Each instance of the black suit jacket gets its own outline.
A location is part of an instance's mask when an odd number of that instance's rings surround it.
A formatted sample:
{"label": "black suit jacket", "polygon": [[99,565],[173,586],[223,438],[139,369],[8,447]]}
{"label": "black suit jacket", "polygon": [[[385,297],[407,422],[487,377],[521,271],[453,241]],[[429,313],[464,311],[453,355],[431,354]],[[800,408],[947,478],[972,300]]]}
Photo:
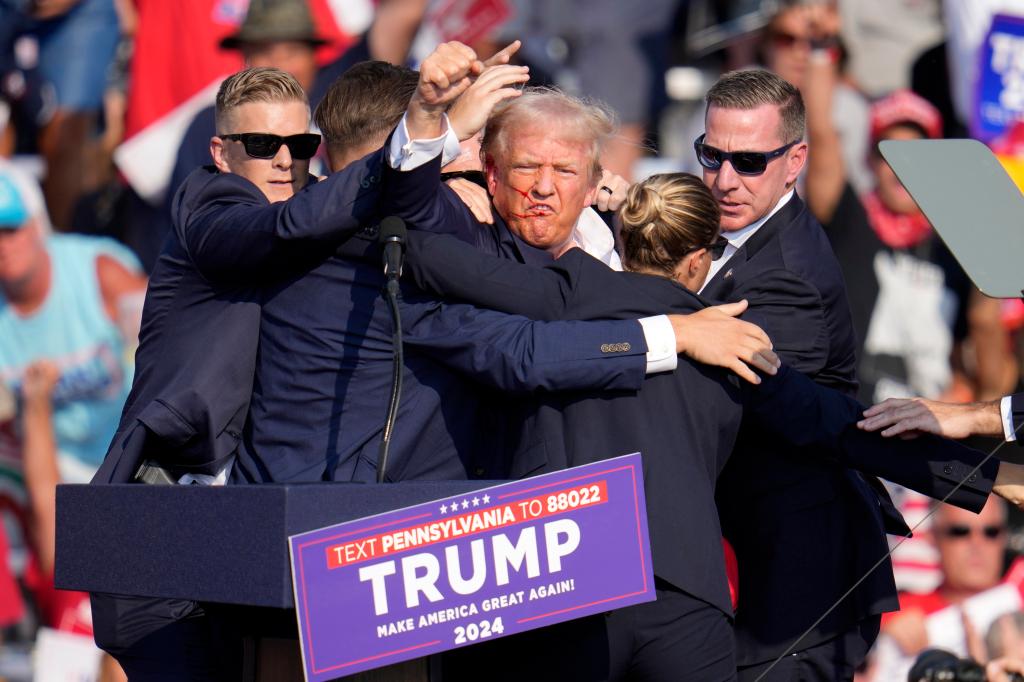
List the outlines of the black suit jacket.
{"label": "black suit jacket", "polygon": [[255,185],[238,175],[217,173],[211,166],[193,171],[174,199],[174,227],[151,275],[144,306],[134,381],[116,434],[93,482],[117,483],[130,481],[142,457],[170,462],[183,471],[209,473],[234,452],[239,441],[251,393],[260,319],[260,298],[263,287],[306,258],[333,251],[335,245],[376,215],[381,152],[374,152],[323,182],[310,184],[289,201],[271,205]]}
{"label": "black suit jacket", "polygon": [[[653,557],[656,575],[731,614],[714,499],[715,483],[733,447],[744,409],[771,433],[771,438],[801,449],[813,443],[817,449],[799,451],[840,471],[839,463],[884,476],[932,496],[944,496],[983,458],[983,454],[940,439],[896,443],[852,427],[863,407],[844,394],[820,386],[788,367],[756,389],[740,386],[734,375],[682,359],[676,373],[648,376],[640,390],[601,395],[582,392],[543,398],[517,416],[523,423],[512,454],[511,473],[517,477],[584,463],[639,450],[643,455]],[[534,268],[487,256],[445,236],[411,233],[407,272],[424,288],[486,306],[542,319],[625,318],[670,312],[689,313],[706,305],[698,296],[666,278],[613,271],[576,248],[547,268]],[[989,461],[977,478],[953,494],[952,502],[978,511],[984,504],[998,465]],[[877,534],[883,521],[877,511],[868,521]],[[789,548],[799,557],[806,557],[801,548]]]}
{"label": "black suit jacket", "polygon": [[[746,424],[719,483],[718,500],[724,531],[737,552],[741,598],[736,621],[738,664],[752,664],[776,658],[888,551],[885,530],[905,534],[908,530],[878,481],[821,461],[778,442],[759,425]],[[781,359],[820,384],[852,394],[856,391],[856,339],[842,275],[825,233],[796,194],[732,256],[702,292],[716,301],[746,300],[760,317]],[[838,635],[869,615],[899,609],[892,573],[887,566],[874,572],[799,644],[803,649]]]}

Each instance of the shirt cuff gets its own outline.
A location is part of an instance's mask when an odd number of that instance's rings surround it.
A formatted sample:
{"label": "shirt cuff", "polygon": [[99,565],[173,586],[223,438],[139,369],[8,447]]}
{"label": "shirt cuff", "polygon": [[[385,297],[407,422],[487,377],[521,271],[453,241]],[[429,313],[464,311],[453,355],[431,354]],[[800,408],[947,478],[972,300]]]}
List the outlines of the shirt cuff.
{"label": "shirt cuff", "polygon": [[661,315],[639,319],[648,349],[646,356],[646,374],[673,371],[677,368],[678,361],[676,350],[676,337],[671,323],[666,315]]}
{"label": "shirt cuff", "polygon": [[1013,422],[1012,411],[1012,396],[1004,396],[1000,402],[1000,409],[1004,435],[1004,439],[1008,442],[1016,441],[1016,436]]}
{"label": "shirt cuff", "polygon": [[184,474],[178,481],[178,485],[222,486],[226,484],[231,469],[236,459],[232,456],[215,475],[201,474]]}
{"label": "shirt cuff", "polygon": [[389,165],[393,168],[403,171],[411,171],[423,165],[438,156],[442,154],[442,165],[449,163],[459,156],[460,151],[458,138],[448,122],[446,113],[443,117],[444,134],[435,138],[416,140],[411,140],[406,125],[405,115],[392,136],[387,156]]}

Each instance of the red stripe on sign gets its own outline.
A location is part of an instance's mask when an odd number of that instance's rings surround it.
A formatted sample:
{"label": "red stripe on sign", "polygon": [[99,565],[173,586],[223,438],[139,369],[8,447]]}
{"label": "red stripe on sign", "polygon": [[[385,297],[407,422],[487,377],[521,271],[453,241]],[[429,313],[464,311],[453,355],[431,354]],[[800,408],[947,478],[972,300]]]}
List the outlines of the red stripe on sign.
{"label": "red stripe on sign", "polygon": [[[330,570],[463,537],[471,536],[557,515],[607,502],[608,496],[606,479],[583,485],[570,486],[545,494],[480,510],[447,517],[405,528],[372,535],[325,547],[327,565]],[[453,501],[453,510],[460,506]]]}

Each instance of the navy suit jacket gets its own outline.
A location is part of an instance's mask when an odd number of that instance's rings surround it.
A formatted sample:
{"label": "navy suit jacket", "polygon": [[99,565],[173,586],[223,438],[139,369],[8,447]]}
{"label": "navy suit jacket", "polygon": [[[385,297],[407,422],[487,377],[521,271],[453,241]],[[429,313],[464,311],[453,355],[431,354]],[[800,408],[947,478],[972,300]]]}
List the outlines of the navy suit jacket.
{"label": "navy suit jacket", "polygon": [[[743,595],[736,622],[738,661],[742,666],[776,658],[889,550],[884,531],[908,532],[879,481],[818,461],[779,443],[757,425],[746,425],[719,483],[719,504],[725,534],[736,549]],[[759,314],[780,358],[818,383],[853,394],[856,389],[856,339],[842,275],[825,233],[796,194],[767,222],[732,257],[702,291],[707,297],[722,301],[749,300],[751,310]],[[892,573],[888,568],[873,571],[800,645],[803,649],[847,631],[868,616],[899,608]]]}
{"label": "navy suit jacket", "polygon": [[[392,371],[392,323],[381,292],[383,281],[375,227],[352,238],[333,256],[292,277],[270,291],[263,305],[258,358],[250,413],[235,472],[237,481],[374,481]],[[389,480],[465,478],[468,458],[480,450],[489,431],[480,412],[480,385],[507,391],[551,391],[589,387],[607,389],[637,388],[644,378],[647,350],[640,325],[634,321],[596,322],[537,322],[461,304],[445,304],[406,285],[400,307],[405,345],[404,386],[386,474]]]}
{"label": "navy suit jacket", "polygon": [[381,155],[375,152],[321,183],[309,185],[289,202],[270,204],[255,185],[242,177],[205,168],[193,171],[174,199],[174,228],[151,275],[144,308],[133,385],[109,451],[93,481],[103,483],[130,482],[143,456],[188,471],[209,473],[236,450],[249,402],[257,345],[262,288],[294,263],[320,252],[332,252],[337,243],[375,215]]}
{"label": "navy suit jacket", "polygon": [[[640,391],[602,395],[575,393],[543,398],[525,412],[519,448],[513,454],[511,474],[517,477],[579,464],[639,450],[643,454],[653,556],[656,575],[731,614],[723,566],[718,520],[714,500],[716,480],[733,448],[744,410],[771,433],[771,438],[799,449],[813,444],[817,450],[801,450],[802,455],[831,466],[848,465],[891,479],[937,498],[947,494],[985,455],[942,439],[901,442],[862,432],[853,427],[863,407],[847,395],[821,387],[788,366],[757,388],[742,386],[728,373],[682,359],[676,373],[647,377]],[[647,275],[615,272],[576,248],[545,269],[531,268],[477,253],[470,247],[443,236],[412,232],[406,270],[423,288],[491,307],[543,319],[626,318],[663,312],[691,313],[704,307],[705,301],[669,279]],[[952,495],[951,502],[977,511],[983,506],[998,464],[988,462],[978,477]],[[869,521],[878,533],[882,520],[877,514]],[[741,582],[741,610],[745,593]]]}

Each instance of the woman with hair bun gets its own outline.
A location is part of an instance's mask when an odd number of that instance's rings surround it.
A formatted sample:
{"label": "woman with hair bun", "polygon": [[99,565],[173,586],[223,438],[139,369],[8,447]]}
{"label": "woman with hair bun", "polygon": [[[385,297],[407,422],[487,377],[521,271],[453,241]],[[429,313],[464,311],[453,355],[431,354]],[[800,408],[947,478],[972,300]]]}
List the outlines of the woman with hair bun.
{"label": "woman with hair bun", "polygon": [[669,277],[692,291],[700,291],[712,261],[720,258],[727,243],[719,234],[719,210],[716,201],[700,179],[689,173],[658,174],[632,186],[619,213],[622,224],[623,263],[626,270]]}

